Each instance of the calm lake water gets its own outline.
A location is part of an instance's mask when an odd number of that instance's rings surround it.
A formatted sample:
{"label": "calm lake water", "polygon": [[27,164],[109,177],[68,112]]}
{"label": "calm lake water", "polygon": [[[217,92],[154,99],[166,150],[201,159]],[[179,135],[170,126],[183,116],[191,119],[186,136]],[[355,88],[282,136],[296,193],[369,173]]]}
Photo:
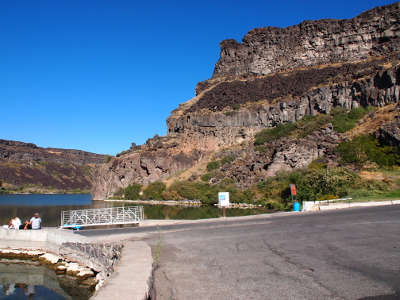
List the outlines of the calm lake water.
{"label": "calm lake water", "polygon": [[[139,205],[132,202],[123,202],[117,201],[113,202],[99,201],[92,201],[90,194],[71,195],[67,194],[58,195],[24,194],[14,195],[0,194],[0,225],[8,224],[11,218],[19,217],[22,222],[29,220],[35,212],[38,212],[42,220],[42,227],[57,227],[61,225],[61,211],[84,209],[99,208],[117,207]],[[217,218],[222,216],[222,212],[220,208],[213,206],[200,206],[196,205],[192,206],[176,205],[157,205],[143,204],[145,219],[198,219]],[[260,214],[273,212],[264,208],[248,209],[232,209],[226,209],[226,216],[242,216]]]}

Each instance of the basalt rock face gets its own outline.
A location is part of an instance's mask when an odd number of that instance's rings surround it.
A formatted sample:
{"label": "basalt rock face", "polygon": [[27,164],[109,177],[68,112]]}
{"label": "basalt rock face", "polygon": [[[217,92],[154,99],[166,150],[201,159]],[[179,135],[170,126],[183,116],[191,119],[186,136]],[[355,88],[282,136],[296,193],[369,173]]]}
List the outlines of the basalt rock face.
{"label": "basalt rock face", "polygon": [[9,184],[15,188],[17,187],[28,186],[32,188],[36,191],[50,188],[58,190],[90,190],[92,183],[92,171],[93,165],[98,164],[105,163],[107,156],[78,150],[52,148],[44,148],[38,147],[34,144],[7,140],[0,140],[0,179],[5,184]]}
{"label": "basalt rock face", "polygon": [[[366,60],[373,56],[380,56],[400,50],[399,40],[400,36],[399,26],[400,10],[400,2],[388,6],[378,7],[365,12],[352,19],[346,20],[337,20],[327,19],[315,21],[305,21],[298,25],[285,28],[270,27],[253,29],[244,37],[241,44],[231,39],[221,42],[221,57],[216,65],[212,80],[219,77],[228,78],[243,76],[249,76],[266,75],[282,71],[339,62],[353,62]],[[211,82],[198,83],[197,94],[201,93]]]}
{"label": "basalt rock face", "polygon": [[151,148],[155,146],[149,143],[135,149],[135,151],[119,158],[114,158],[106,165],[97,165],[94,171],[94,184],[92,192],[94,199],[105,199],[111,196],[120,188],[124,188],[133,183],[138,183],[145,185],[155,181],[168,179],[168,177],[181,170],[187,169],[200,162],[204,154],[196,149],[189,151],[185,151],[181,149],[169,148]]}
{"label": "basalt rock face", "polygon": [[[400,67],[383,68],[377,64],[387,63],[387,60],[378,60],[371,62],[337,67],[329,67],[329,70],[318,70],[300,71],[308,80],[298,80],[297,73],[284,76],[278,75],[282,80],[276,80],[275,75],[248,81],[237,81],[222,83],[216,86],[199,97],[198,101],[188,108],[174,111],[167,121],[168,133],[182,133],[182,140],[187,144],[195,145],[200,149],[216,150],[222,147],[239,143],[250,138],[253,134],[261,129],[274,127],[279,124],[298,121],[307,115],[316,115],[320,113],[329,113],[332,108],[338,106],[350,109],[369,106],[382,107],[391,103],[397,103],[400,99]],[[279,94],[277,98],[271,99],[270,93],[275,90]],[[290,90],[290,86],[300,91],[295,93]],[[241,107],[236,110],[231,107],[237,104]],[[270,84],[271,79],[275,84]],[[322,73],[321,77],[315,77]],[[212,93],[212,98],[208,96]]]}
{"label": "basalt rock face", "polygon": [[[135,182],[143,184],[165,179],[176,172],[193,166],[211,153],[217,153],[230,147],[236,161],[221,168],[224,175],[235,179],[238,187],[249,187],[282,169],[288,169],[305,167],[314,159],[321,156],[332,163],[337,157],[333,151],[342,138],[330,125],[302,139],[283,138],[267,145],[268,152],[257,152],[253,146],[254,134],[265,128],[271,128],[287,122],[296,122],[308,115],[328,114],[336,106],[350,109],[369,106],[382,107],[400,101],[400,2],[391,5],[375,8],[349,20],[331,20],[305,21],[298,25],[282,29],[272,27],[253,29],[243,39],[242,44],[232,40],[221,41],[221,57],[216,65],[212,78],[197,84],[195,98],[179,105],[167,119],[168,135],[149,139],[145,145],[134,146],[125,155],[97,168],[95,172],[94,199],[110,197],[120,187],[125,187]],[[376,129],[375,135],[387,144],[400,145],[398,123],[387,122]],[[221,179],[217,176],[212,183]]]}
{"label": "basalt rock face", "polygon": [[96,154],[79,150],[52,148],[44,148],[38,147],[34,144],[30,143],[25,143],[17,141],[4,140],[0,140],[0,162],[13,161],[30,161],[35,162],[44,161],[60,163],[72,163],[77,165],[92,164],[97,164],[104,163],[106,159],[105,155]]}

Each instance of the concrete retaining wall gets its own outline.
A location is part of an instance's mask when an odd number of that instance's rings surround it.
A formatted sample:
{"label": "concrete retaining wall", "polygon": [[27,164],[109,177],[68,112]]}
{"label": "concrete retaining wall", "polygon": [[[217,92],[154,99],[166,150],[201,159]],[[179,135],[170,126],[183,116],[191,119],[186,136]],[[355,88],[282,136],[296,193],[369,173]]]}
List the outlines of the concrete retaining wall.
{"label": "concrete retaining wall", "polygon": [[72,230],[58,229],[53,228],[38,230],[23,230],[7,229],[1,228],[0,231],[1,248],[8,248],[31,249],[40,249],[60,255],[64,257],[68,260],[75,261],[92,269],[99,273],[98,279],[102,281],[112,273],[121,256],[121,251],[124,245],[113,243],[97,243],[88,238],[74,234]]}

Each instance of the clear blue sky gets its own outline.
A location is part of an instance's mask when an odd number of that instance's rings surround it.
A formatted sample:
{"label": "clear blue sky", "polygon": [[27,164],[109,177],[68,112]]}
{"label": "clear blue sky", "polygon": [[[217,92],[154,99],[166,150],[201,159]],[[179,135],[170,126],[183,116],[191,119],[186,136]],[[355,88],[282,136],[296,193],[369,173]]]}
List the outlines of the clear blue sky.
{"label": "clear blue sky", "polygon": [[201,0],[172,1],[137,0],[0,0],[0,139],[12,140],[33,143],[40,147],[50,147],[82,150],[96,153],[113,155],[130,148],[132,142],[142,144],[156,133],[161,136],[167,133],[166,119],[179,104],[193,98],[196,83],[211,78],[215,63],[219,60],[219,41],[232,38],[240,41],[247,32],[253,28],[270,26],[285,27],[297,24],[302,21],[326,18],[347,19],[373,7],[390,4],[395,1],[364,0],[308,1]]}

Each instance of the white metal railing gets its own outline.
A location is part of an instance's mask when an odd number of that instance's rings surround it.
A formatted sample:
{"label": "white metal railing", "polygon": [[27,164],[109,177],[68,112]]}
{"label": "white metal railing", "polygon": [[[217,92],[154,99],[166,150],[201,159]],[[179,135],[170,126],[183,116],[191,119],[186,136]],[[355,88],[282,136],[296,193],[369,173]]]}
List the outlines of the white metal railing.
{"label": "white metal railing", "polygon": [[139,221],[144,219],[143,206],[126,206],[124,207],[118,207],[106,208],[94,209],[78,210],[62,211],[61,216],[61,228],[74,228],[78,229],[85,226],[108,225],[126,224],[139,223]]}

